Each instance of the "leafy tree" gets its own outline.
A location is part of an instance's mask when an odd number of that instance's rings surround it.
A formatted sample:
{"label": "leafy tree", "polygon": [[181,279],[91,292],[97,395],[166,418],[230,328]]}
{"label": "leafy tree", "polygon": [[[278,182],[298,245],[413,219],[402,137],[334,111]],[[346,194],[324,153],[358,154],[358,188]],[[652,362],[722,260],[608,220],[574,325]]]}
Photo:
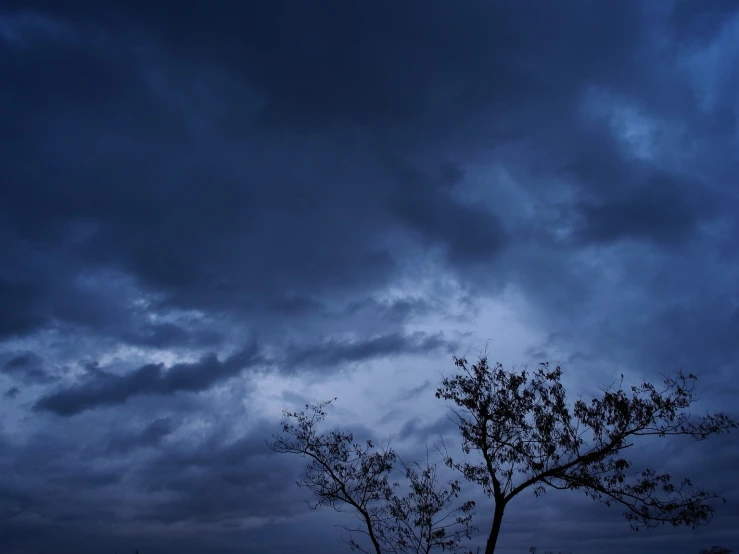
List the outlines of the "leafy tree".
{"label": "leafy tree", "polygon": [[494,502],[491,526],[485,549],[486,554],[494,553],[507,504],[529,488],[538,497],[548,489],[581,490],[588,496],[609,505],[616,504],[625,509],[624,515],[634,529],[662,524],[697,526],[710,520],[715,510],[709,502],[720,497],[696,487],[687,479],[675,484],[669,475],[648,469],[635,476],[630,475],[631,461],[623,455],[640,437],[686,435],[700,441],[733,428],[738,424],[721,412],[694,419],[688,410],[695,401],[693,390],[695,376],[679,373],[673,378],[665,378],[662,388],[646,383],[623,390],[623,375],[620,386],[605,388],[601,397],[586,402],[580,398],[570,409],[561,380],[562,370],[543,363],[534,373],[505,371],[500,363],[490,366],[485,356],[475,364],[471,365],[463,358],[455,358],[456,374],[443,380],[435,395],[452,403],[454,416],[462,438],[464,454],[477,454],[461,462],[450,457],[446,463],[461,472],[466,479],[479,485]]}
{"label": "leafy tree", "polygon": [[[355,441],[353,434],[338,430],[320,433],[318,427],[326,418],[326,409],[332,402],[328,401],[317,405],[306,405],[306,411],[295,412],[285,411],[282,426],[282,434],[273,438],[269,445],[275,452],[295,454],[307,457],[310,461],[298,485],[307,487],[318,500],[310,507],[329,506],[340,512],[348,506],[358,518],[359,522],[355,527],[344,526],[350,537],[348,542],[352,549],[367,553],[427,554],[434,549],[456,552],[461,551],[463,541],[470,538],[475,529],[471,522],[474,504],[470,501],[455,506],[460,490],[459,481],[439,482],[436,465],[427,462],[425,466],[404,464],[389,446],[378,450],[371,441]],[[399,484],[390,482],[390,474],[398,463],[403,468],[408,490],[404,496],[398,493]],[[358,535],[365,538],[364,544],[355,539]]]}

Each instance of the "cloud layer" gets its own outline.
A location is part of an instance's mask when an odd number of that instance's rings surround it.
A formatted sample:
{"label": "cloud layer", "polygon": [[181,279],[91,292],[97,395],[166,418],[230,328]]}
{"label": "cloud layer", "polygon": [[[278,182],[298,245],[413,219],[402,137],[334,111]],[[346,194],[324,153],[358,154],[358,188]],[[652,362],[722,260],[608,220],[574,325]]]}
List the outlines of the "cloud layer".
{"label": "cloud layer", "polygon": [[[301,492],[292,489],[296,467],[263,448],[283,407],[339,395],[339,420],[380,437],[391,433],[409,453],[448,428],[431,392],[442,373],[452,371],[451,354],[473,355],[483,347],[508,365],[560,359],[576,395],[612,381],[620,372],[638,380],[682,367],[699,374],[705,406],[733,409],[739,337],[739,273],[737,117],[739,15],[733,1],[492,2],[289,0],[174,9],[160,2],[6,2],[0,12],[0,98],[5,108],[0,127],[3,193],[0,212],[0,316],[0,542],[16,553],[46,552],[61,540],[77,553],[132,548],[172,552],[281,552],[299,545],[316,552],[341,552],[341,537],[328,538],[331,514],[303,514]],[[521,505],[501,546],[511,552],[530,547],[596,552],[701,550],[714,542],[738,540],[730,521],[739,497],[726,481],[736,450],[726,441],[711,459],[698,454],[683,468],[731,497],[710,535],[663,530],[648,545],[622,536],[619,517],[566,497]],[[538,537],[526,524],[534,516],[542,522]]]}

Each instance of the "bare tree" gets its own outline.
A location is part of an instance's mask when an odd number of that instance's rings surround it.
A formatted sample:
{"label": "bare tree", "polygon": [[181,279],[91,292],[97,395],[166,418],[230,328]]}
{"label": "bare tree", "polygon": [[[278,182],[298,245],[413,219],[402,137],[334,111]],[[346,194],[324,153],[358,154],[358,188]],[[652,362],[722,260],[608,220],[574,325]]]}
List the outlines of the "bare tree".
{"label": "bare tree", "polygon": [[490,368],[486,356],[470,366],[465,358],[454,358],[458,374],[444,379],[435,396],[453,403],[454,416],[461,435],[464,454],[477,453],[478,458],[461,462],[448,458],[447,463],[461,472],[467,480],[478,484],[494,502],[491,527],[485,549],[486,554],[494,553],[506,507],[511,500],[528,488],[538,497],[548,489],[581,490],[588,496],[607,505],[617,504],[625,508],[625,516],[634,529],[662,524],[697,526],[710,520],[715,510],[709,502],[720,497],[696,487],[687,479],[675,485],[669,475],[648,469],[634,476],[629,474],[632,463],[622,455],[639,437],[685,435],[701,440],[736,427],[736,423],[722,412],[693,419],[688,410],[695,400],[692,387],[696,376],[679,374],[674,378],[666,378],[660,390],[648,382],[624,391],[623,386],[605,388],[602,397],[589,401],[577,400],[572,410],[568,405],[559,366],[553,369],[544,362],[534,373],[505,371],[499,363]]}
{"label": "bare tree", "polygon": [[[376,449],[372,441],[356,442],[353,434],[339,430],[322,433],[317,429],[327,416],[326,409],[332,402],[328,401],[317,405],[306,405],[305,411],[283,413],[282,434],[273,438],[269,445],[275,452],[295,454],[307,457],[310,461],[298,485],[307,487],[317,499],[310,507],[329,506],[340,512],[348,506],[359,520],[356,526],[343,526],[349,533],[348,543],[352,549],[367,553],[426,554],[435,549],[456,552],[462,550],[462,541],[470,538],[475,529],[471,523],[474,502],[465,502],[458,506],[454,505],[460,490],[459,481],[439,482],[436,465],[428,463],[424,466],[404,464],[390,447]],[[400,484],[390,482],[390,475],[398,462],[402,465],[408,485],[408,492],[402,496],[397,493]],[[365,537],[363,543],[357,540],[357,536]]]}

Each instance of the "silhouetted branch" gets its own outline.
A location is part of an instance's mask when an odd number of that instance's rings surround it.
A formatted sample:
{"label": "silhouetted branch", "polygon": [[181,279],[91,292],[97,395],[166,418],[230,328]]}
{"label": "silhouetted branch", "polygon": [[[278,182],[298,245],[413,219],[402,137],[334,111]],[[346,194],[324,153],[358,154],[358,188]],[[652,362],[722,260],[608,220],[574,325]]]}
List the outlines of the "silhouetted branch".
{"label": "silhouetted branch", "polygon": [[[337,430],[319,434],[317,427],[325,420],[330,401],[315,405],[306,405],[306,411],[284,413],[281,435],[275,436],[269,446],[276,452],[301,455],[310,459],[309,463],[298,485],[306,487],[313,492],[316,500],[312,507],[329,506],[340,512],[343,505],[352,508],[360,523],[356,526],[341,525],[349,534],[349,539],[344,541],[353,549],[363,553],[428,554],[433,548],[456,552],[461,550],[461,541],[470,538],[475,528],[471,523],[474,502],[464,502],[455,507],[460,490],[459,481],[439,482],[436,466],[427,462],[425,466],[404,464],[389,446],[377,450],[371,441],[355,442],[353,434]],[[398,483],[389,483],[389,475],[397,461],[404,467],[409,490],[404,496],[397,495]],[[355,539],[356,534],[365,537],[370,546],[366,546]]]}
{"label": "silhouetted branch", "polygon": [[620,386],[603,389],[603,396],[589,401],[577,400],[571,409],[567,402],[559,365],[552,370],[546,362],[530,375],[525,371],[508,373],[499,363],[491,367],[483,355],[477,364],[469,365],[465,359],[454,358],[459,373],[443,381],[435,396],[453,402],[452,412],[463,440],[463,453],[479,453],[479,460],[458,462],[448,458],[448,465],[460,471],[466,479],[479,485],[495,502],[495,515],[486,550],[490,554],[494,551],[504,509],[508,502],[529,487],[538,496],[548,488],[567,490],[583,490],[587,495],[608,505],[619,504],[625,508],[625,516],[634,529],[667,523],[694,527],[709,522],[715,510],[708,502],[722,497],[693,486],[687,478],[676,485],[668,474],[661,474],[649,469],[635,476],[628,473],[632,463],[619,455],[634,445],[637,437],[686,435],[700,441],[738,426],[724,413],[709,414],[701,418],[694,418],[688,410],[695,401],[694,388],[695,376],[678,373],[675,378],[666,377],[660,389],[647,382],[624,391],[622,375]]}

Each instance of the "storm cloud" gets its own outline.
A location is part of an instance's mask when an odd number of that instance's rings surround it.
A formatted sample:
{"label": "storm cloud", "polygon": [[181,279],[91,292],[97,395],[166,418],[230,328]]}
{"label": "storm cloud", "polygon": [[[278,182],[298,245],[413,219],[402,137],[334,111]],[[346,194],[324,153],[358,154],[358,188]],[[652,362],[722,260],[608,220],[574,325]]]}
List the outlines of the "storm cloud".
{"label": "storm cloud", "polygon": [[164,364],[148,364],[128,372],[121,376],[100,372],[91,377],[88,381],[55,391],[39,399],[34,406],[36,410],[44,410],[65,416],[71,416],[98,406],[122,404],[131,397],[139,395],[167,395],[182,391],[195,392],[205,390],[218,382],[235,376],[245,369],[259,362],[259,356],[255,345],[252,349],[233,355],[221,362],[215,354],[208,354],[195,363],[179,363],[165,369]]}
{"label": "storm cloud", "polygon": [[[697,373],[704,405],[734,410],[739,333],[739,197],[736,192],[739,7],[725,0],[597,1],[279,0],[172,7],[164,2],[7,1],[0,10],[0,153],[0,391],[0,542],[13,552],[45,553],[63,543],[80,553],[141,548],[141,552],[343,552],[331,513],[304,513],[302,492],[292,488],[299,467],[263,447],[283,408],[339,396],[333,421],[393,439],[410,456],[442,434],[453,444],[454,431],[432,391],[456,354],[471,357],[487,345],[489,355],[511,367],[560,359],[573,399],[624,374],[639,381],[681,368]],[[554,494],[513,511],[501,550],[520,553],[531,546],[576,552],[696,552],[716,542],[734,543],[737,491],[729,485],[734,443],[724,442],[710,453],[693,453],[678,470],[725,491],[730,501],[706,534],[664,529],[647,542],[624,537],[618,515]],[[667,460],[663,452],[647,451],[645,459]]]}

